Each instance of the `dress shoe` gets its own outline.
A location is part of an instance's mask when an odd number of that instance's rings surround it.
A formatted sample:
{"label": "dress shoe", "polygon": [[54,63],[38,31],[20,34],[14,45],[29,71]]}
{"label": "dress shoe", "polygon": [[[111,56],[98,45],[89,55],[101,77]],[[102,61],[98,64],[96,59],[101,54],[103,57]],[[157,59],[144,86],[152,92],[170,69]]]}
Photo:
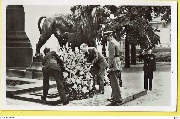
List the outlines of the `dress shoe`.
{"label": "dress shoe", "polygon": [[104,94],[104,91],[101,91],[98,93],[103,94]]}
{"label": "dress shoe", "polygon": [[107,99],[107,101],[113,102],[115,101],[111,98],[112,99]]}
{"label": "dress shoe", "polygon": [[41,96],[41,100],[44,101],[46,101],[46,97],[45,96]]}
{"label": "dress shoe", "polygon": [[114,101],[114,100],[109,104],[106,106],[120,106],[122,102],[123,101]]}
{"label": "dress shoe", "polygon": [[65,105],[69,104],[69,100],[68,100],[64,102],[63,101],[63,105]]}
{"label": "dress shoe", "polygon": [[115,103],[122,103],[122,99],[121,101],[112,101]]}
{"label": "dress shoe", "polygon": [[113,102],[109,105],[114,106],[119,106],[121,104],[117,102]]}
{"label": "dress shoe", "polygon": [[115,101],[111,102],[111,106],[118,106],[122,103],[122,99],[121,101]]}

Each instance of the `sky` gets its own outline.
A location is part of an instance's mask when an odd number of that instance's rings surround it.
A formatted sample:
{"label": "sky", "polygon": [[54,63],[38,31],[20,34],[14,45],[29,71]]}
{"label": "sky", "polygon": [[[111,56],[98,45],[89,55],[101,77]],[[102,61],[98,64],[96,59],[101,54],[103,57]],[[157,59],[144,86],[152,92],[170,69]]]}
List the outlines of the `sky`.
{"label": "sky", "polygon": [[[33,54],[35,54],[36,45],[39,39],[40,35],[40,33],[38,29],[38,21],[41,16],[45,16],[49,17],[50,16],[54,16],[56,14],[70,14],[71,12],[70,10],[71,6],[67,5],[56,5],[58,6],[52,5],[24,5],[25,19],[25,31],[27,35],[28,36],[32,46],[33,50]],[[59,47],[57,39],[56,39],[53,34],[51,37],[41,49],[41,53],[43,51],[44,47],[49,47],[53,50],[57,50],[57,47]],[[43,23],[43,20],[42,21]]]}

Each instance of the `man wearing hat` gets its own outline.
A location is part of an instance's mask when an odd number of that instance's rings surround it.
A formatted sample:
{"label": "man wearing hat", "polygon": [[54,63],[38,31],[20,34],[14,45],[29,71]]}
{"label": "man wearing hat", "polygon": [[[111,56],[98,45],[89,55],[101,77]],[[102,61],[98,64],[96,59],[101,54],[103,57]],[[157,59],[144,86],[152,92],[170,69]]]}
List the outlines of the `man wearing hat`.
{"label": "man wearing hat", "polygon": [[65,105],[69,103],[69,102],[66,96],[64,87],[63,82],[63,71],[65,71],[65,66],[64,68],[63,62],[56,53],[57,52],[51,51],[50,52],[50,48],[45,48],[44,51],[45,56],[44,57],[42,62],[43,68],[42,66],[43,78],[43,96],[40,98],[44,101],[46,101],[47,93],[48,95],[49,85],[49,78],[50,76],[54,77],[55,81],[56,79],[57,88],[58,92],[63,103],[63,105]]}
{"label": "man wearing hat", "polygon": [[[108,66],[108,64],[104,56],[94,47],[89,47],[85,44],[83,44],[82,48],[81,48],[84,53],[85,51],[85,58],[86,58],[88,62],[92,63],[93,66],[92,66],[90,71],[92,75],[95,78],[96,77],[99,84],[99,92],[100,94],[104,94],[104,83],[105,75],[105,71]],[[95,81],[94,84],[95,86]]]}
{"label": "man wearing hat", "polygon": [[143,51],[144,57],[143,55],[144,60],[144,64],[143,68],[144,74],[144,89],[148,90],[148,88],[151,92],[152,88],[152,85],[153,73],[156,69],[156,59],[154,54],[152,54],[152,50],[151,49],[147,51],[148,50],[145,50]]}
{"label": "man wearing hat", "polygon": [[120,49],[119,49],[120,47],[119,42],[117,42],[113,36],[113,31],[109,31],[104,33],[105,37],[109,43],[108,47],[109,55],[109,75],[112,91],[112,97],[111,99],[107,99],[112,102],[112,105],[117,105],[122,102],[121,92],[120,90],[119,81],[118,74],[121,69],[117,69],[114,67],[116,67],[115,65],[117,64],[114,64],[114,59],[119,57],[119,60],[120,60],[119,54],[120,56]]}

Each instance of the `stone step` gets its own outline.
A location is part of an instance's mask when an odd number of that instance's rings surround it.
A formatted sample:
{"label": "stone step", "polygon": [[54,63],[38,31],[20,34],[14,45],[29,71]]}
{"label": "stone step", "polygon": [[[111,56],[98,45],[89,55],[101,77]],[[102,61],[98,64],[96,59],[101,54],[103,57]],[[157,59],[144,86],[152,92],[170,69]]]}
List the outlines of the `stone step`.
{"label": "stone step", "polygon": [[19,42],[13,41],[15,42],[6,42],[6,47],[31,47],[31,43],[26,41],[24,42]]}
{"label": "stone step", "polygon": [[138,93],[135,93],[124,98],[123,99],[121,103],[117,104],[110,103],[105,106],[119,106],[126,103],[136,99],[147,94],[147,90],[141,90],[143,91],[139,91]]}
{"label": "stone step", "polygon": [[[35,79],[24,78],[12,77],[8,77],[7,75],[6,80],[6,93],[7,97],[11,97],[12,95],[25,93],[35,91],[42,90],[43,80]],[[50,88],[56,87],[56,82],[54,81],[50,81]],[[8,83],[10,84],[7,84]]]}
{"label": "stone step", "polygon": [[[105,86],[105,94],[100,94],[94,95],[91,99],[90,97],[86,99],[76,100],[70,101],[70,103],[66,106],[119,106],[125,103],[130,101],[135,100],[135,99],[147,94],[147,91],[142,89],[126,88],[121,87],[122,99],[123,97],[122,103],[121,103],[117,105],[111,105],[111,103],[106,99],[110,98],[111,94],[111,90],[110,86]],[[16,94],[8,98],[10,98],[20,100],[32,102],[39,103],[47,105],[62,105],[57,102],[61,100],[60,99],[59,97],[49,98],[48,97],[46,102],[42,101],[41,100],[42,90],[37,92],[35,92],[40,94],[38,95],[32,95],[32,93]],[[57,93],[57,89],[55,88],[51,88],[49,91],[50,94]]]}
{"label": "stone step", "polygon": [[10,77],[14,77],[25,78],[34,79],[41,78],[42,80],[43,75],[41,71],[32,71],[24,69],[18,69],[12,68],[8,68],[6,71],[6,75]]}
{"label": "stone step", "polygon": [[19,78],[25,77],[25,71],[27,70],[23,69],[7,69],[6,71],[6,75],[10,77],[21,77]]}

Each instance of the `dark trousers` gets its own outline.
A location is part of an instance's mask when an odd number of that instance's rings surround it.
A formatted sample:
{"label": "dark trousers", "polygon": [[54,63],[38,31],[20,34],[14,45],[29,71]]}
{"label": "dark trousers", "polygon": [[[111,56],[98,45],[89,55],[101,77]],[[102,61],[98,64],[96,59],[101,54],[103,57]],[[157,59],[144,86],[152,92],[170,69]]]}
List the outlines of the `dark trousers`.
{"label": "dark trousers", "polygon": [[[153,71],[146,71],[144,72],[144,89],[148,90],[149,89],[149,90],[152,90],[152,79],[153,79]],[[148,83],[149,82],[149,83]],[[149,84],[149,85],[148,85]],[[149,87],[149,88],[148,88]]]}
{"label": "dark trousers", "polygon": [[99,85],[99,90],[100,92],[104,92],[104,86],[105,72],[105,68],[102,68],[96,65],[93,66],[93,68],[92,66],[90,71],[94,79],[94,81],[93,85],[95,86],[96,82],[97,81]]}
{"label": "dark trousers", "polygon": [[104,92],[104,84],[105,74],[105,70],[106,69],[102,68],[99,70],[99,74],[97,76],[97,80],[99,83],[99,90],[100,92]]}
{"label": "dark trousers", "polygon": [[52,70],[44,71],[43,72],[43,95],[46,99],[48,93],[49,87],[49,78],[50,76],[54,77],[55,81],[56,79],[57,89],[59,94],[62,101],[62,102],[66,102],[67,99],[66,96],[63,84],[63,76],[62,72],[56,69],[50,69]]}

